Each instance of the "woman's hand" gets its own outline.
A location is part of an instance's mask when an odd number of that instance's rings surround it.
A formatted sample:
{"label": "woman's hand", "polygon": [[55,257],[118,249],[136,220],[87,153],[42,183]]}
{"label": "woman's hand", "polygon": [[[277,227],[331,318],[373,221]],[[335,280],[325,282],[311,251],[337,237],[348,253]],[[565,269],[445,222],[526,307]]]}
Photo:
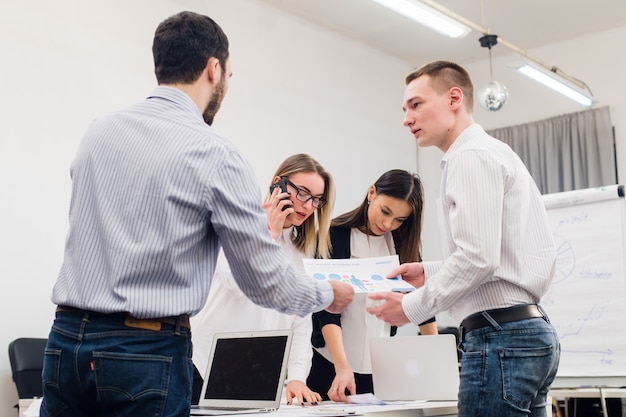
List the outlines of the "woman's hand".
{"label": "woman's hand", "polygon": [[314,405],[322,401],[322,399],[319,393],[313,391],[302,381],[296,380],[292,380],[287,383],[286,390],[286,400],[288,405],[294,403],[304,405],[305,401],[310,404]]}
{"label": "woman's hand", "polygon": [[330,400],[337,402],[342,402],[347,403],[348,401],[346,394],[346,389],[350,395],[356,395],[356,387],[354,375],[351,366],[335,368],[336,375],[327,394]]}
{"label": "woman's hand", "polygon": [[282,193],[278,186],[272,193],[269,199],[260,206],[266,211],[268,222],[268,228],[273,238],[275,239],[279,236],[283,229],[286,217],[294,212],[290,198],[290,193]]}

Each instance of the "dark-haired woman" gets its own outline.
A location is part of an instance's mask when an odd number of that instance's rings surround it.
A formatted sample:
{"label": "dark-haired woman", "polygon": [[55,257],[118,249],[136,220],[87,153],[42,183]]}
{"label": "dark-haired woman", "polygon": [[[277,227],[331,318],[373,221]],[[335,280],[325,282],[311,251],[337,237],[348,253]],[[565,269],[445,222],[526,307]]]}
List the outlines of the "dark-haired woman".
{"label": "dark-haired woman", "polygon": [[[360,206],[334,219],[330,227],[331,247],[331,258],[338,259],[376,257],[398,254],[401,263],[420,260],[420,244],[423,204],[423,189],[419,177],[403,170],[391,170],[384,173],[369,189],[365,198]],[[313,314],[313,360],[307,383],[310,388],[322,394],[322,398],[346,403],[346,394],[373,392],[368,339],[372,338],[391,336],[390,326],[366,312],[366,307],[373,305],[374,301],[368,299],[365,293],[356,294],[350,306],[342,314],[333,314],[323,311]],[[437,334],[437,328],[434,318],[420,325],[420,334]]]}

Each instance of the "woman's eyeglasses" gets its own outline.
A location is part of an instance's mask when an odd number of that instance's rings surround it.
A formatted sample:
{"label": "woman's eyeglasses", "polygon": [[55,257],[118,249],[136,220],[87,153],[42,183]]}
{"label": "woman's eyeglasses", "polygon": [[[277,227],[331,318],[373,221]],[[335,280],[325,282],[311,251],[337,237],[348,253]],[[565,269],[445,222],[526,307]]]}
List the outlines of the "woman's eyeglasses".
{"label": "woman's eyeglasses", "polygon": [[304,203],[308,202],[310,200],[313,207],[316,209],[323,206],[326,202],[326,199],[322,197],[317,197],[312,195],[308,192],[298,187],[290,181],[285,177],[283,177],[288,185],[292,186],[296,191],[296,199]]}

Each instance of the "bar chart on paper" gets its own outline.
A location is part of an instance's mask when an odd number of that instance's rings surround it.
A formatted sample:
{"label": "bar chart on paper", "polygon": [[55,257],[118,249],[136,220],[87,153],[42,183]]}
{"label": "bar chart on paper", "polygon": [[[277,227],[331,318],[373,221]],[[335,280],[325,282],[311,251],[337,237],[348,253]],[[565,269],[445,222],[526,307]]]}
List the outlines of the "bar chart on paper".
{"label": "bar chart on paper", "polygon": [[333,259],[303,259],[305,271],[314,278],[320,280],[338,280],[352,285],[356,292],[362,292],[366,293],[396,291],[407,292],[415,289],[413,286],[397,277],[390,279],[386,278],[387,274],[399,266],[399,259],[397,255],[369,258]]}

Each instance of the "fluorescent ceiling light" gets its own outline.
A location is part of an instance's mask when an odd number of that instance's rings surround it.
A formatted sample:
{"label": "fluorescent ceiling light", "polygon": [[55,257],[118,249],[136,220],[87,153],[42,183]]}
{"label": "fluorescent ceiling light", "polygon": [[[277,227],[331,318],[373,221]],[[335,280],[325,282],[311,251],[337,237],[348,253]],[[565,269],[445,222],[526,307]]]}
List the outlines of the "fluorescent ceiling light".
{"label": "fluorescent ceiling light", "polygon": [[416,0],[372,0],[392,10],[409,18],[434,30],[453,38],[461,38],[465,36],[470,32],[470,28],[456,20],[451,18],[440,12]]}
{"label": "fluorescent ceiling light", "polygon": [[512,65],[512,67],[527,76],[560,93],[586,107],[591,107],[595,102],[593,96],[584,83],[568,79],[562,76],[555,70],[551,70],[535,63],[527,62],[523,62],[522,64]]}

